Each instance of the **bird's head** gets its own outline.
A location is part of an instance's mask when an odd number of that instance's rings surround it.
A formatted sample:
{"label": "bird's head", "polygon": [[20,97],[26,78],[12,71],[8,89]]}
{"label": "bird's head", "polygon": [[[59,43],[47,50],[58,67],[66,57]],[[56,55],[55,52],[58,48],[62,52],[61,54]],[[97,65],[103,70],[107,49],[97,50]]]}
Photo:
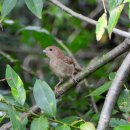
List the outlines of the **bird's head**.
{"label": "bird's head", "polygon": [[63,53],[58,47],[54,46],[50,46],[46,48],[42,51],[51,59],[54,58],[64,58],[64,54]]}

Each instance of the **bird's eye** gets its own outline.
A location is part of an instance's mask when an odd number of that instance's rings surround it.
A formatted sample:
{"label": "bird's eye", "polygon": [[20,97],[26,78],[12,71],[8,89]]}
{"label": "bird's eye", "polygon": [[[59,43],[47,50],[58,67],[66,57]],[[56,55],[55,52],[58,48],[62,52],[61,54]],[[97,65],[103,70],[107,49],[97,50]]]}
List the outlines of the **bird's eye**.
{"label": "bird's eye", "polygon": [[51,51],[52,51],[52,49],[48,49]]}

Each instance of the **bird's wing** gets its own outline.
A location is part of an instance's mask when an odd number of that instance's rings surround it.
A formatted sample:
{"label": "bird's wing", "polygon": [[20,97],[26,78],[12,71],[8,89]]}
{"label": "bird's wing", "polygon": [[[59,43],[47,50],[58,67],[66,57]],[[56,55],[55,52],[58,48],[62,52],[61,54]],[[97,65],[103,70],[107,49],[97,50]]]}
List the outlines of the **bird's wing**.
{"label": "bird's wing", "polygon": [[65,63],[74,65],[74,67],[76,72],[80,72],[82,69],[77,66],[76,65],[74,61],[71,57],[67,56],[65,56],[64,61]]}
{"label": "bird's wing", "polygon": [[64,57],[64,62],[68,64],[74,64],[74,62],[72,58],[67,56]]}

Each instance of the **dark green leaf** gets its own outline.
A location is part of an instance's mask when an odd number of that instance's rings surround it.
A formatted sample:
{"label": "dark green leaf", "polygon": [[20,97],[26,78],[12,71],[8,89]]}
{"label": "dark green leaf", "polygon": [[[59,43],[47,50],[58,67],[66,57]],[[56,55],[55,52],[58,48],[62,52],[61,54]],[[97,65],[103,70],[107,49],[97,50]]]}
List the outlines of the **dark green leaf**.
{"label": "dark green leaf", "polygon": [[70,116],[65,118],[64,118],[61,120],[62,122],[70,124],[73,123],[73,122],[78,120],[80,118],[76,116]]}
{"label": "dark green leaf", "polygon": [[[126,89],[122,91],[120,95],[117,103],[120,110],[124,112],[130,112],[130,91],[127,89]],[[126,99],[127,99],[127,100],[126,101]]]}
{"label": "dark green leaf", "polygon": [[22,81],[16,72],[12,69],[10,65],[7,65],[6,72],[6,77],[7,79],[10,78],[12,79],[6,81],[8,82],[8,83],[11,88],[12,93],[15,99],[19,104],[23,105],[24,104],[26,99],[26,95],[23,83]]}
{"label": "dark green leaf", "polygon": [[118,126],[113,129],[115,130],[130,130],[130,125],[120,125],[122,126]]}
{"label": "dark green leaf", "polygon": [[17,2],[17,0],[4,0],[2,7],[1,16],[2,14],[2,20],[6,17],[15,6]]}
{"label": "dark green leaf", "polygon": [[42,116],[38,118],[36,118],[34,119],[31,124],[31,130],[48,130],[49,124],[48,126],[48,121],[46,117],[42,117]]}
{"label": "dark green leaf", "polygon": [[57,128],[54,130],[71,130],[71,128],[70,127],[66,125],[62,125],[62,126],[55,127]]}
{"label": "dark green leaf", "polygon": [[43,0],[25,0],[25,2],[30,11],[34,14],[39,18],[42,18],[42,12],[43,4]]}
{"label": "dark green leaf", "polygon": [[111,85],[113,83],[110,81],[106,83],[101,86],[89,94],[89,96],[98,96],[107,91]]}
{"label": "dark green leaf", "polygon": [[123,119],[113,118],[111,118],[110,121],[109,125],[112,127],[120,126],[119,125],[119,124],[122,125],[128,125],[129,123],[129,122]]}
{"label": "dark green leaf", "polygon": [[108,29],[109,37],[111,37],[111,34],[113,29],[116,25],[120,16],[121,13],[124,7],[124,4],[122,4],[118,6],[110,11],[110,15],[108,23]]}
{"label": "dark green leaf", "polygon": [[49,116],[55,117],[57,109],[56,106],[56,99],[54,93],[47,83],[44,81],[43,82],[40,80],[36,80],[33,90],[34,97],[37,104],[43,111],[44,109],[44,113]]}
{"label": "dark green leaf", "polygon": [[104,35],[105,30],[107,27],[107,16],[105,12],[98,20],[98,22],[96,26],[96,37],[98,42],[102,37],[103,33]]}

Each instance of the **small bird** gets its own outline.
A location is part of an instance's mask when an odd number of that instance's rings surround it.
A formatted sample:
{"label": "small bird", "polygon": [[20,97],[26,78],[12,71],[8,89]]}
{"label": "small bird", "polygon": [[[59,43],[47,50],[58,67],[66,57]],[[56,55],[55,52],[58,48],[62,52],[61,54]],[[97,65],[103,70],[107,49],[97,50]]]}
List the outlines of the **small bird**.
{"label": "small bird", "polygon": [[50,60],[49,65],[51,69],[54,73],[59,79],[59,82],[56,84],[55,88],[55,92],[58,92],[58,87],[63,81],[65,77],[69,77],[74,81],[72,82],[77,83],[77,80],[76,82],[74,75],[75,77],[75,73],[76,75],[81,69],[77,67],[76,66],[72,58],[68,56],[65,56],[64,54],[58,47],[54,46],[47,46],[49,47],[45,48],[46,49],[42,51],[48,56]]}

